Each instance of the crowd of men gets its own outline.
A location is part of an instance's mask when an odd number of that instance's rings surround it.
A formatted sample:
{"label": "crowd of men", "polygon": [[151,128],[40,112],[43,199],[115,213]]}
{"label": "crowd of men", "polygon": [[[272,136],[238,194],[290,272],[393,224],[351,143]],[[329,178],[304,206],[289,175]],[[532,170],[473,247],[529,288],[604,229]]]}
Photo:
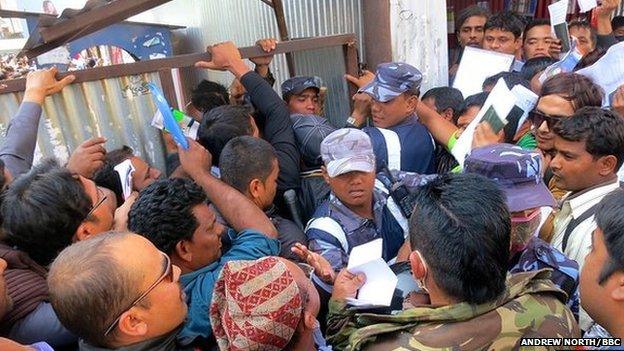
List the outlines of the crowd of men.
{"label": "crowd of men", "polygon": [[[458,44],[517,55],[519,72],[502,72],[484,81],[482,93],[465,97],[457,89],[442,86],[421,93],[422,72],[407,63],[389,62],[348,81],[358,87],[351,116],[341,125],[333,125],[322,112],[322,94],[327,94],[316,77],[296,76],[282,83],[277,95],[269,66],[277,41],[265,38],[257,43],[268,55],[252,59],[252,70],[231,41],[210,46],[211,62],[196,62],[196,67],[230,72],[235,79],[230,88],[205,80],[194,89],[185,113],[200,122],[196,140],[188,139],[188,149],[176,144],[168,133],[163,133],[167,146],[166,169],[159,170],[127,146],[107,151],[105,138],[97,137],[84,141],[63,165],[51,158],[32,165],[43,101],[75,80],[72,75],[57,81],[55,68],[29,73],[22,102],[1,144],[0,333],[0,350],[331,350],[518,349],[526,338],[624,338],[624,193],[617,175],[624,162],[624,88],[620,88],[610,108],[602,108],[604,92],[593,80],[573,72],[557,74],[542,82],[534,77],[560,58],[561,46],[551,35],[549,22],[537,19],[525,26],[513,13],[490,14],[478,7],[469,7],[457,17]],[[476,126],[470,154],[460,163],[450,152],[480,110],[499,77],[511,87],[519,84],[533,90],[540,98],[524,124],[495,133],[487,121]],[[353,248],[382,238],[382,257],[400,279],[389,306],[355,307],[349,303],[366,281],[366,275],[347,270]],[[610,19],[620,0],[604,0],[597,9],[598,28],[579,21],[570,22],[570,31],[584,51],[583,67],[591,64],[624,37],[622,18]],[[131,166],[131,178],[119,170],[121,165]]]}
{"label": "crowd of men", "polygon": [[0,80],[11,79],[23,78],[31,71],[35,70],[34,66],[26,57],[18,58],[11,54],[7,55],[2,54],[4,55],[0,55]]}

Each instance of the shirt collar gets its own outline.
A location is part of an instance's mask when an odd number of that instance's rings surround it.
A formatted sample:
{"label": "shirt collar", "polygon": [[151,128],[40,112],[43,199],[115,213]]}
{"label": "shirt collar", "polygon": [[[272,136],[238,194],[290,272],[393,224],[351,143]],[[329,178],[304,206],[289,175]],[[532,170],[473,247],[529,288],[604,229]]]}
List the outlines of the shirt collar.
{"label": "shirt collar", "polygon": [[606,195],[616,189],[620,186],[618,179],[605,182],[572,194],[564,200],[564,205],[568,202],[573,217],[577,218],[603,198]]}
{"label": "shirt collar", "polygon": [[[369,219],[364,218],[355,213],[339,200],[332,191],[330,198],[330,216],[337,220],[342,226],[346,233],[350,233],[356,230],[365,224]],[[381,225],[381,220],[383,213],[383,209],[386,202],[386,198],[376,187],[373,191],[373,212],[374,222],[377,228]]]}

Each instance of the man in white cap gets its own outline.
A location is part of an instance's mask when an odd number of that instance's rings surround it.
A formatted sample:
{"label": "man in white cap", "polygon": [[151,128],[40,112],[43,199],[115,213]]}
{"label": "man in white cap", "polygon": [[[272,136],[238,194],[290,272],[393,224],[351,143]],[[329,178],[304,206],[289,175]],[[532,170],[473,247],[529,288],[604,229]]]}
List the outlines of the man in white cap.
{"label": "man in white cap", "polygon": [[[328,261],[334,271],[338,271],[346,266],[352,248],[380,238],[384,241],[383,258],[388,261],[394,258],[403,244],[407,233],[407,217],[400,205],[402,200],[394,197],[396,188],[404,189],[404,195],[409,196],[409,190],[422,185],[435,176],[424,176],[413,173],[394,171],[390,174],[375,172],[375,156],[370,137],[363,131],[351,128],[344,128],[331,133],[322,141],[320,150],[324,165],[322,169],[323,175],[331,190],[330,198],[318,207],[306,230],[310,250],[319,254]],[[325,282],[332,283],[333,279],[324,277]]]}

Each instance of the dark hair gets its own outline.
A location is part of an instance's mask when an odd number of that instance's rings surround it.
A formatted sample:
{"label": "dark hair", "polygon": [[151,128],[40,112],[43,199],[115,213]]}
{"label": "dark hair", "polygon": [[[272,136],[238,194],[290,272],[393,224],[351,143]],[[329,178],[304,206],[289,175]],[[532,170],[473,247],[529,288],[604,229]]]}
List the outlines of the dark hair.
{"label": "dark hair", "polygon": [[7,185],[7,180],[4,175],[5,165],[4,161],[0,159],[0,192],[3,188],[4,190],[5,185]]}
{"label": "dark hair", "polygon": [[471,95],[466,98],[455,112],[453,116],[453,122],[456,126],[460,116],[466,112],[470,108],[474,106],[482,107],[489,96],[489,92],[483,92]]}
{"label": "dark hair", "polygon": [[196,109],[202,112],[206,112],[216,107],[224,105],[229,105],[229,95],[225,86],[216,82],[206,80],[202,80],[195,89],[192,90],[191,95],[191,103]]}
{"label": "dark hair", "polygon": [[599,279],[599,283],[602,284],[615,272],[619,270],[624,270],[624,191],[621,189],[617,189],[602,199],[597,208],[595,217],[598,228],[602,230],[605,244],[609,257],[602,270]]}
{"label": "dark hair", "polygon": [[455,113],[463,101],[463,96],[461,92],[457,89],[450,87],[437,87],[429,90],[423,95],[421,99],[434,98],[435,102],[436,110],[440,113],[449,108],[451,108]]}
{"label": "dark hair", "polygon": [[536,74],[543,72],[546,68],[553,64],[557,62],[557,60],[550,57],[545,56],[543,57],[535,57],[530,59],[526,61],[521,70],[520,74],[525,80],[530,82]]}
{"label": "dark hair", "polygon": [[585,20],[581,19],[577,19],[570,21],[568,25],[568,28],[577,27],[588,29],[590,32],[590,38],[594,47],[596,46],[597,42],[597,31],[592,27],[590,23]]}
{"label": "dark hair", "polygon": [[201,187],[189,179],[174,178],[158,180],[141,191],[138,198],[132,206],[128,216],[128,229],[149,239],[159,250],[169,254],[173,252],[177,243],[182,240],[190,240],[199,223],[192,212],[194,207],[206,202],[207,198]]}
{"label": "dark hair", "polygon": [[510,237],[511,229],[510,214],[507,207],[504,194],[493,181],[476,174],[444,174],[419,189],[414,198],[416,205],[410,220],[410,241],[412,250],[418,250],[423,256],[438,287],[451,297],[463,302],[478,304],[492,301],[504,291],[509,257]]}
{"label": "dark hair", "polygon": [[581,59],[574,68],[573,70],[576,71],[592,65],[602,57],[606,52],[607,51],[601,48],[597,48],[582,57]]}
{"label": "dark hair", "polygon": [[217,107],[205,113],[199,127],[198,134],[198,142],[203,146],[211,153],[214,165],[219,167],[218,160],[219,162],[221,152],[227,142],[234,138],[239,136],[250,135],[253,133],[253,127],[250,120],[250,113],[249,109],[243,106],[232,106],[228,105]]}
{"label": "dark hair", "polygon": [[486,78],[482,85],[483,90],[488,86],[494,86],[500,78],[503,78],[508,88],[511,89],[516,85],[521,85],[530,90],[530,85],[529,81],[524,78],[520,73],[516,72],[510,72],[504,71],[490,77]]}
{"label": "dark hair", "polygon": [[246,193],[250,182],[254,179],[258,179],[264,183],[272,170],[273,163],[277,156],[274,149],[267,141],[249,136],[243,136],[232,139],[228,142],[221,153],[220,164],[221,179],[228,184],[242,193]]}
{"label": "dark hair", "polygon": [[554,133],[565,140],[575,142],[584,141],[586,151],[595,158],[610,155],[617,157],[617,163],[614,172],[617,172],[624,162],[624,119],[615,112],[597,107],[587,106],[576,111],[571,117],[562,119],[554,126]]}
{"label": "dark hair", "polygon": [[104,336],[105,330],[124,309],[131,305],[139,292],[140,279],[119,264],[115,258],[114,249],[133,233],[124,233],[110,232],[100,234],[88,240],[78,242],[68,247],[61,252],[51,266],[47,281],[50,294],[50,301],[55,312],[64,327],[93,346],[102,347],[109,347],[116,333]]}
{"label": "dark hair", "polygon": [[512,33],[517,40],[522,34],[524,27],[524,23],[520,20],[518,16],[513,13],[509,12],[500,12],[502,13],[497,13],[491,16],[486,23],[484,29],[486,31],[492,29],[499,29],[503,31],[507,31]]}
{"label": "dark hair", "polygon": [[92,201],[86,193],[80,180],[74,177],[67,169],[60,167],[55,159],[48,159],[15,180],[5,193],[2,208],[3,227],[5,232],[7,242],[25,252],[34,260],[42,266],[46,266],[56,257],[59,252],[72,243],[72,239],[81,223],[85,220],[92,207]]}
{"label": "dark hair", "polygon": [[114,192],[117,200],[117,204],[120,205],[124,202],[122,185],[118,173],[114,169],[117,165],[128,159],[132,158],[134,155],[132,148],[125,145],[123,147],[107,153],[105,157],[104,164],[100,169],[96,171],[93,177],[93,181],[99,186],[107,188]]}
{"label": "dark hair", "polygon": [[611,22],[612,28],[614,31],[620,27],[624,26],[624,16],[614,16]]}
{"label": "dark hair", "polygon": [[460,11],[455,22],[455,32],[458,33],[465,21],[471,17],[482,17],[489,18],[491,14],[488,10],[480,6],[476,5],[471,6],[467,7]]}
{"label": "dark hair", "polygon": [[576,110],[585,106],[601,106],[604,93],[601,87],[594,83],[587,77],[574,73],[560,73],[546,80],[541,87],[540,97],[551,95],[557,95],[571,102],[572,106]]}
{"label": "dark hair", "polygon": [[403,93],[403,94],[407,95],[404,97],[408,98],[412,96],[416,96],[416,98],[419,98],[420,96],[420,87],[419,85],[415,85],[413,86]]}
{"label": "dark hair", "polygon": [[524,34],[523,38],[523,42],[526,41],[526,36],[529,31],[535,27],[541,26],[545,26],[545,25],[549,26],[551,25],[549,20],[547,19],[534,19],[528,23],[525,27],[523,33]]}

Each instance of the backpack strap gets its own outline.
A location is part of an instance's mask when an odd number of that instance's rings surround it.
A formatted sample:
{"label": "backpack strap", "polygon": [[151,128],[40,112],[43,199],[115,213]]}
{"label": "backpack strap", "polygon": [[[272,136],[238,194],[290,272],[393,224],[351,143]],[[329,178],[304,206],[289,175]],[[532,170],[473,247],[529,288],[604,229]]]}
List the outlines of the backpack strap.
{"label": "backpack strap", "polygon": [[391,213],[394,218],[402,229],[404,234],[404,238],[406,238],[409,232],[408,229],[408,222],[407,220],[401,211],[397,203],[390,194],[388,189],[383,182],[378,179],[375,179],[375,188],[381,191],[388,196],[387,197],[386,204],[388,209]]}
{"label": "backpack strap", "polygon": [[337,239],[345,253],[349,253],[349,245],[347,240],[346,235],[341,225],[336,221],[330,217],[318,217],[310,220],[305,228],[305,232],[311,229],[315,229],[329,233],[333,237]]}
{"label": "backpack strap", "polygon": [[389,169],[401,170],[401,145],[399,137],[397,133],[391,130],[382,128],[376,128],[382,135],[385,141],[388,158],[387,163]]}

